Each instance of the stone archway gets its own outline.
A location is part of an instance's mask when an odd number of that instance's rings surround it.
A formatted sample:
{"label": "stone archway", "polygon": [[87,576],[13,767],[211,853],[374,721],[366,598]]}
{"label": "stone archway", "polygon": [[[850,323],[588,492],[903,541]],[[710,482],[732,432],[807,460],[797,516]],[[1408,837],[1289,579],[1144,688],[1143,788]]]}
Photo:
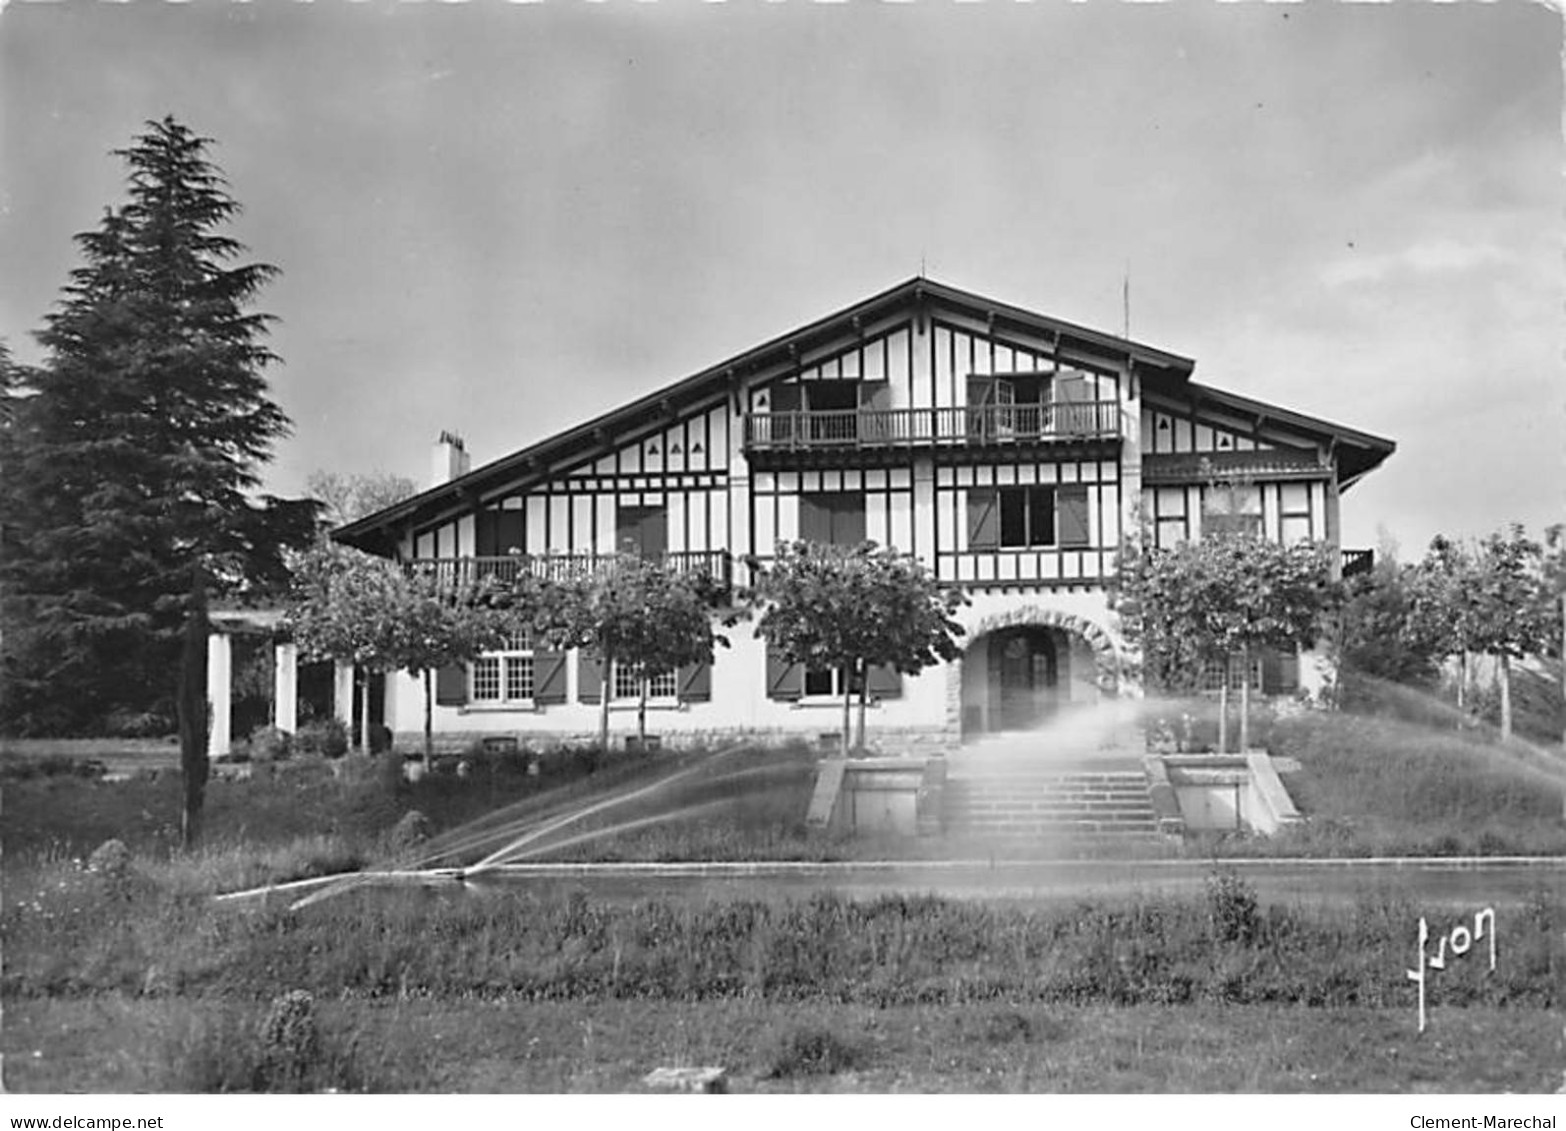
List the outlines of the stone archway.
{"label": "stone archway", "polygon": [[[1094,667],[1093,682],[1104,695],[1118,695],[1125,687],[1127,663],[1108,630],[1087,617],[1053,608],[1029,604],[982,617],[967,633],[970,648],[991,635],[1005,630],[1027,628],[1056,629],[1082,639],[1091,651]],[[958,659],[947,666],[947,729],[951,735],[960,739],[963,733],[963,692],[965,659]]]}

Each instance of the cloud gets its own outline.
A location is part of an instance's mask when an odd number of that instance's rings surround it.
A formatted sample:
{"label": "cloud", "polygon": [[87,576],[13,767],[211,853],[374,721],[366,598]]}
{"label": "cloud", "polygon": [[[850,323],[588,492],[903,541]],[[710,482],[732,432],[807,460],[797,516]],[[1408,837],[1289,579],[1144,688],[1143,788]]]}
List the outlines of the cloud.
{"label": "cloud", "polygon": [[1360,254],[1348,252],[1332,259],[1321,268],[1320,279],[1328,287],[1352,286],[1372,282],[1394,282],[1409,276],[1453,275],[1494,268],[1507,268],[1519,265],[1521,258],[1508,249],[1488,241],[1467,241],[1442,235],[1418,240],[1397,251],[1378,254]]}

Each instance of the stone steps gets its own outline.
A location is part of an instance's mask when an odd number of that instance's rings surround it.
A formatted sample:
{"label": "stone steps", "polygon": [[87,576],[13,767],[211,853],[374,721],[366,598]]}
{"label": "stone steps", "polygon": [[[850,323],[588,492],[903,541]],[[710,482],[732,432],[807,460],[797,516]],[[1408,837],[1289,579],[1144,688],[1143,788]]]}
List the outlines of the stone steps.
{"label": "stone steps", "polygon": [[1144,773],[1128,770],[1065,770],[1036,762],[990,762],[956,766],[948,774],[943,801],[945,831],[957,836],[1048,837],[1145,836],[1159,832]]}

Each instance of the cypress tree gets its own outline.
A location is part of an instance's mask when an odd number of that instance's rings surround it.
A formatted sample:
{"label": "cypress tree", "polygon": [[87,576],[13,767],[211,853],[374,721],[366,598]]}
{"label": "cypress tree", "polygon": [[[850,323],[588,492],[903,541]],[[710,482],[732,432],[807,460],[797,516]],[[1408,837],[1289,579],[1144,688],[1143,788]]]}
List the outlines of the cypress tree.
{"label": "cypress tree", "polygon": [[2,709],[11,730],[84,733],[140,716],[148,729],[170,729],[178,680],[181,628],[192,600],[191,572],[199,566],[214,597],[257,594],[283,582],[282,549],[307,544],[315,528],[313,503],[255,496],[260,467],[290,427],[286,415],[269,398],[263,369],[277,359],[263,344],[272,317],[246,308],[277,269],[264,263],[237,263],[247,249],[221,230],[240,210],[220,171],[206,157],[209,140],[167,116],[116,153],[128,166],[128,199],[76,240],[84,257],[38,337],[46,352],[45,364],[23,376],[29,395],[12,399],[15,416],[0,500],[0,527],[7,529],[7,551],[0,572],[4,585],[8,691]]}

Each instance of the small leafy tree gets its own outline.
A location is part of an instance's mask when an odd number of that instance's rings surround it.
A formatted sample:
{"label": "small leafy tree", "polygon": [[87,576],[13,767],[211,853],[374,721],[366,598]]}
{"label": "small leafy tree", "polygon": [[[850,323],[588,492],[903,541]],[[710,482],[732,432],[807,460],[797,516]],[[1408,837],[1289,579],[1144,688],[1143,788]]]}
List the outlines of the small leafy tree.
{"label": "small leafy tree", "polygon": [[511,603],[516,613],[555,647],[581,649],[594,654],[602,665],[604,685],[600,701],[599,743],[607,750],[609,709],[615,666],[633,672],[640,689],[637,736],[645,743],[648,682],[687,665],[712,663],[715,645],[727,646],[728,641],[714,627],[725,595],[702,575],[674,571],[657,559],[626,553],[603,561],[595,570],[559,579],[539,579],[524,570],[513,586]]}
{"label": "small leafy tree", "polygon": [[851,549],[798,542],[780,545],[775,560],[766,568],[756,559],[750,565],[758,577],[755,598],[766,607],[754,631],[787,660],[815,670],[837,670],[843,674],[842,754],[848,754],[853,689],[857,686],[859,697],[857,745],[863,747],[869,668],[887,665],[911,676],[938,662],[954,660],[962,654],[956,639],[965,632],[952,616],[967,600],[958,588],[943,588],[917,558],[867,542]]}
{"label": "small leafy tree", "polygon": [[[1546,592],[1551,595],[1554,609],[1555,627],[1552,649],[1560,668],[1562,700],[1566,702],[1566,524],[1554,524],[1546,529],[1544,569]],[[1562,731],[1562,749],[1566,751],[1566,731]]]}
{"label": "small leafy tree", "polygon": [[1493,533],[1482,540],[1469,555],[1468,586],[1455,606],[1457,614],[1472,617],[1464,644],[1495,659],[1500,696],[1500,724],[1503,741],[1512,737],[1511,662],[1544,651],[1555,637],[1555,601],[1545,569],[1544,546],[1526,535],[1522,527],[1515,523],[1504,532]]}
{"label": "small leafy tree", "polygon": [[1193,687],[1206,663],[1222,663],[1226,674],[1220,688],[1220,748],[1227,748],[1228,660],[1238,655],[1243,673],[1239,739],[1242,750],[1248,746],[1251,654],[1262,647],[1295,648],[1311,646],[1322,632],[1326,615],[1335,605],[1339,591],[1331,579],[1331,556],[1328,547],[1307,543],[1285,545],[1242,534],[1224,533],[1163,550],[1132,543],[1122,554],[1117,602],[1127,640],[1141,648],[1147,679],[1168,691]]}
{"label": "small leafy tree", "polygon": [[1343,678],[1355,674],[1421,687],[1433,683],[1442,657],[1447,627],[1423,591],[1419,567],[1397,562],[1393,556],[1381,554],[1370,571],[1344,581],[1344,603],[1334,619],[1334,645]]}
{"label": "small leafy tree", "polygon": [[[286,621],[306,657],[347,661],[374,673],[404,670],[420,681],[424,692],[424,755],[427,762],[433,754],[431,673],[444,666],[467,661],[501,641],[505,620],[489,603],[484,588],[461,584],[340,546],[323,542],[297,559]],[[365,693],[362,738],[369,746],[368,697]]]}
{"label": "small leafy tree", "polygon": [[1456,696],[1459,710],[1467,707],[1470,659],[1482,630],[1483,609],[1479,600],[1480,584],[1480,566],[1474,548],[1437,534],[1418,567],[1415,580],[1416,598],[1424,616],[1437,627],[1441,655],[1458,657]]}

